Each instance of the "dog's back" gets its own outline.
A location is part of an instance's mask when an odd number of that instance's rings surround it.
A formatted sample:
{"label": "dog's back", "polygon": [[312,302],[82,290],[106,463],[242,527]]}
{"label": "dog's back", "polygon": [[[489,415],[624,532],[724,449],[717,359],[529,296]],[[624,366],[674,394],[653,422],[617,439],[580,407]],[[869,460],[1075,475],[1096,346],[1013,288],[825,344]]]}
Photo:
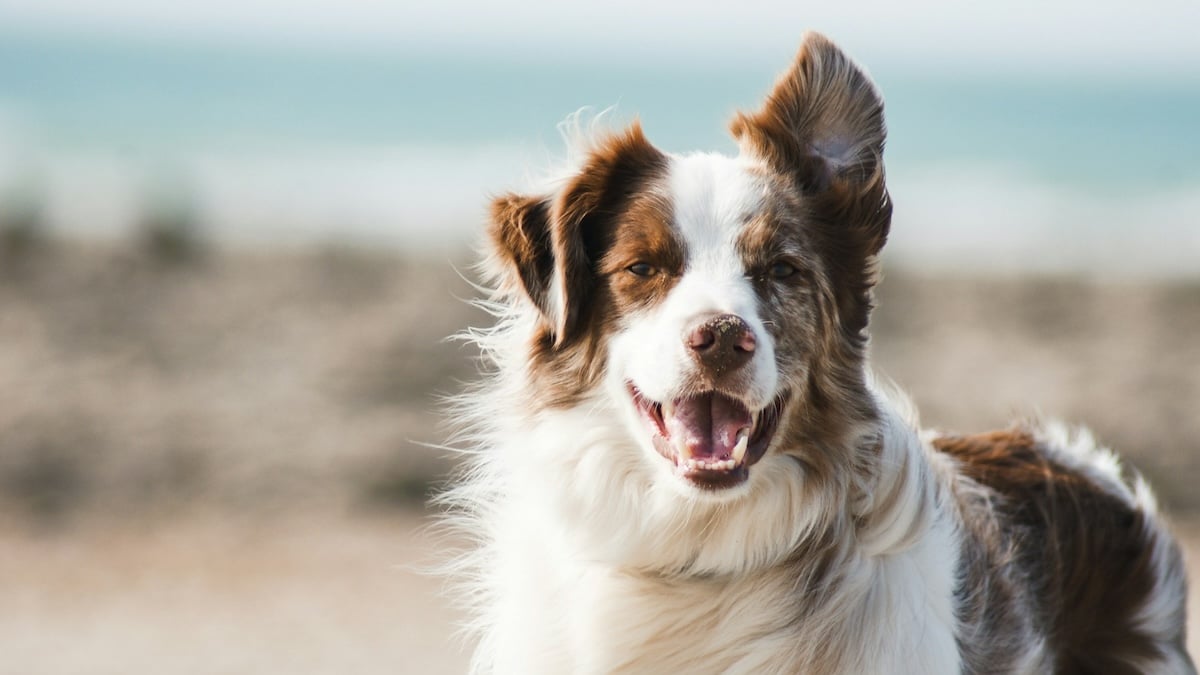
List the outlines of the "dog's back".
{"label": "dog's back", "polygon": [[[1088,434],[1055,428],[1052,433],[1022,429],[971,436],[946,436],[933,439],[933,448],[954,460],[956,492],[965,533],[962,583],[959,590],[960,610],[987,635],[1020,635],[1030,630],[1043,639],[1053,672],[1109,674],[1163,672],[1182,673],[1194,670],[1184,647],[1185,579],[1181,555],[1157,514],[1153,497],[1138,475],[1125,471],[1110,452],[1096,447]],[[975,672],[1008,672],[1009,644],[963,641],[964,656],[975,663]]]}

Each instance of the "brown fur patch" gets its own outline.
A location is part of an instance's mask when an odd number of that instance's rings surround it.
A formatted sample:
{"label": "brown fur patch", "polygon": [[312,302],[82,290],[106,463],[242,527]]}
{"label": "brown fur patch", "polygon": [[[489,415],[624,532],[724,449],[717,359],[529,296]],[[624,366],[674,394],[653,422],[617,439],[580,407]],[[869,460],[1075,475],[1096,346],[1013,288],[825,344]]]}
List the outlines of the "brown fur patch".
{"label": "brown fur patch", "polygon": [[[662,301],[683,273],[686,257],[686,247],[672,223],[673,213],[665,199],[651,193],[636,196],[621,219],[611,247],[601,261],[599,272],[605,279],[615,302],[617,313],[623,316]],[[649,265],[652,271],[648,276],[640,276],[631,271],[631,267],[638,263]]]}
{"label": "brown fur patch", "polygon": [[882,152],[885,136],[882,101],[868,78],[837,46],[819,34],[806,33],[790,69],[779,78],[761,110],[754,114],[738,113],[730,124],[731,132],[744,148],[766,160],[773,166],[789,173],[809,192],[820,192],[830,188],[870,184],[882,175]]}
{"label": "brown fur patch", "polygon": [[[669,234],[671,213],[648,186],[664,173],[668,159],[648,142],[637,123],[622,132],[597,141],[583,166],[557,197],[506,195],[493,202],[490,238],[502,265],[501,293],[523,292],[536,305],[544,320],[531,345],[531,371],[540,399],[535,404],[549,407],[568,406],[600,380],[608,325],[617,320],[621,312],[666,293],[671,274],[661,274],[649,284],[637,284],[612,268],[620,262],[642,256],[674,275],[682,264],[682,245]],[[562,308],[554,308],[550,292],[557,278],[562,294]]]}
{"label": "brown fur patch", "polygon": [[[995,492],[992,514],[967,511],[966,520],[977,545],[986,546],[986,552],[967,572],[963,593],[985,604],[994,618],[1024,601],[1036,618],[1035,627],[1047,635],[1056,673],[1136,673],[1134,665],[1160,656],[1151,638],[1141,632],[1134,618],[1156,587],[1151,542],[1147,534],[1146,515],[1082,474],[1052,459],[1029,432],[1007,431],[971,436],[944,437],[934,441],[934,448],[956,459],[964,475]],[[1003,653],[983,654],[976,672],[995,672],[992,665],[1003,662]],[[1013,580],[1026,588],[1017,594],[1009,583],[994,576],[1007,565],[1015,565]],[[983,645],[965,645],[968,654],[988,647]]]}
{"label": "brown fur patch", "polygon": [[551,249],[549,215],[550,204],[545,198],[508,194],[495,199],[491,206],[491,220],[486,230],[492,247],[509,273],[501,276],[507,292],[517,292],[522,288],[543,315],[550,316],[553,312],[550,296],[550,289],[554,265]]}
{"label": "brown fur patch", "polygon": [[608,137],[594,146],[584,167],[574,178],[555,203],[552,239],[558,274],[563,281],[564,316],[557,335],[557,344],[563,345],[594,331],[584,331],[584,327],[594,323],[600,308],[590,295],[597,287],[600,261],[613,244],[617,227],[634,198],[640,194],[652,178],[660,176],[666,167],[668,158],[647,141],[639,124],[635,122],[625,132]]}

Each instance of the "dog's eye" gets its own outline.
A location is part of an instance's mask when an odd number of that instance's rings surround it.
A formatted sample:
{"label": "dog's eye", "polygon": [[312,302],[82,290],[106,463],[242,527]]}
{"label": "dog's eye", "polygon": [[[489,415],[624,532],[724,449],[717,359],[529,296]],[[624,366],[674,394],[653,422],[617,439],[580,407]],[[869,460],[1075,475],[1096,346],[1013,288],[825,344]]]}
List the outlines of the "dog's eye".
{"label": "dog's eye", "polygon": [[773,279],[785,279],[792,276],[797,273],[796,267],[789,263],[780,261],[773,264],[769,270],[769,276]]}
{"label": "dog's eye", "polygon": [[655,275],[658,269],[647,263],[638,262],[628,267],[627,270],[633,274],[640,277],[649,277]]}

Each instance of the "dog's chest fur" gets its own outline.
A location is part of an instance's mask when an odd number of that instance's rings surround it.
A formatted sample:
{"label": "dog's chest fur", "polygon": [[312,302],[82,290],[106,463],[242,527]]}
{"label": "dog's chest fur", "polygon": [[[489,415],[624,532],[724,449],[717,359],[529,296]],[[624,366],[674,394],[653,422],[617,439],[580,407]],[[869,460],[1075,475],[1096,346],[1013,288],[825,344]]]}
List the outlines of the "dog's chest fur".
{"label": "dog's chest fur", "polygon": [[548,540],[529,532],[504,546],[513,556],[510,569],[523,571],[523,578],[508,580],[510,615],[495,618],[499,628],[495,672],[556,673],[782,673],[842,674],[869,673],[918,674],[958,672],[960,666],[954,647],[954,618],[951,604],[954,555],[946,531],[932,532],[918,547],[885,560],[845,559],[824,578],[814,579],[800,567],[810,561],[796,561],[744,575],[691,578],[671,578],[579,560],[565,551],[549,549]]}
{"label": "dog's chest fur", "polygon": [[[732,508],[707,511],[697,506],[687,523],[671,513],[657,513],[649,500],[640,506],[646,528],[628,527],[640,518],[637,504],[627,511],[587,487],[594,468],[585,458],[600,456],[621,463],[634,451],[605,425],[606,411],[588,406],[525,427],[525,433],[496,449],[513,460],[515,484],[541,487],[508,493],[492,521],[494,541],[489,576],[494,601],[488,607],[490,673],[869,673],[920,674],[960,672],[953,594],[958,560],[955,519],[939,509],[937,483],[921,456],[926,451],[897,419],[882,459],[897,471],[875,485],[877,501],[894,506],[882,518],[863,514],[852,539],[814,537],[794,546],[785,542],[824,527],[815,515],[829,510],[837,492],[813,492],[795,506],[765,498],[759,511]],[[773,544],[779,559],[737,572],[648,571],[612,560],[639,560],[679,568],[696,559],[713,568],[739,569],[752,551]],[[559,452],[566,437],[578,452]],[[654,488],[631,480],[634,493]],[[783,483],[762,490],[784,492]]]}

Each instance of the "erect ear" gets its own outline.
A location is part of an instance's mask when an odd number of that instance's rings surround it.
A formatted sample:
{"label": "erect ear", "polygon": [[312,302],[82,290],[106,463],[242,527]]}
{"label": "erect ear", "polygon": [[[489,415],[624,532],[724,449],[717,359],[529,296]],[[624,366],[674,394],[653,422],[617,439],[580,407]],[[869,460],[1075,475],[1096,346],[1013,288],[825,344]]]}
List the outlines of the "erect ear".
{"label": "erect ear", "polygon": [[832,182],[869,180],[881,167],[885,133],[882,101],[870,80],[838,47],[819,33],[807,32],[792,66],[779,78],[761,110],[753,114],[738,113],[731,124],[731,131],[744,151],[760,156],[779,169],[792,172],[804,187],[813,190],[826,189]]}
{"label": "erect ear", "polygon": [[793,65],[779,79],[759,112],[736,115],[730,127],[743,153],[759,157],[798,188],[808,198],[815,217],[813,227],[823,244],[830,271],[834,276],[841,321],[848,332],[861,336],[868,323],[871,306],[871,291],[876,279],[875,257],[886,241],[891,219],[891,201],[886,189],[882,156],[885,138],[882,100],[870,80],[842,51],[821,34],[806,33]]}
{"label": "erect ear", "polygon": [[591,298],[598,283],[596,265],[610,245],[620,217],[630,200],[647,181],[665,168],[667,158],[647,141],[639,124],[635,123],[623,132],[605,137],[594,143],[582,167],[557,195],[537,197],[506,195],[494,200],[489,235],[493,246],[506,269],[500,273],[510,289],[518,285],[536,307],[552,332],[555,346],[561,346],[573,340],[586,322]]}
{"label": "erect ear", "polygon": [[810,193],[835,193],[848,198],[868,197],[869,193],[883,191],[883,166],[882,157],[885,135],[882,101],[870,79],[833,43],[819,33],[807,32],[791,68],[779,78],[761,110],[752,114],[738,113],[731,123],[731,130],[743,152],[760,157],[776,170],[792,177],[801,189]]}

